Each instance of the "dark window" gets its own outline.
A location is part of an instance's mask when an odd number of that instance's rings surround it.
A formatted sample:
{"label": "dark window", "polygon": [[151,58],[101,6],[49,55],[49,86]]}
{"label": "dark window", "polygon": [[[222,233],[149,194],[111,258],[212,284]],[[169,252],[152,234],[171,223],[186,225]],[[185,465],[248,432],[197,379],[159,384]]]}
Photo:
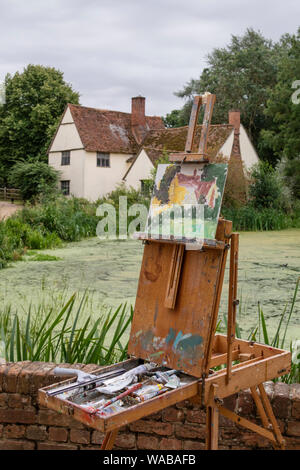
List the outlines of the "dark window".
{"label": "dark window", "polygon": [[110,167],[110,155],[109,153],[105,153],[97,152],[97,167]]}
{"label": "dark window", "polygon": [[70,193],[70,180],[63,180],[65,181],[61,181],[61,190],[64,195],[69,195]]}
{"label": "dark window", "polygon": [[61,165],[70,165],[70,151],[64,151],[62,152]]}

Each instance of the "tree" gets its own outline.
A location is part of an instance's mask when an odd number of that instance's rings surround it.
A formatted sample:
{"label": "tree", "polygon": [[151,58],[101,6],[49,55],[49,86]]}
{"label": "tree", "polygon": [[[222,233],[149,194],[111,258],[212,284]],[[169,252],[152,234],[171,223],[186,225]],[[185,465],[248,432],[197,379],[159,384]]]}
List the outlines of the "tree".
{"label": "tree", "polygon": [[[179,116],[187,125],[193,94],[201,94],[208,91],[217,95],[217,99],[212,122],[217,123],[228,122],[228,110],[240,108],[242,121],[256,146],[259,144],[259,137],[261,129],[265,128],[269,119],[264,113],[268,97],[268,90],[276,85],[277,63],[285,46],[284,42],[275,45],[269,40],[263,37],[262,34],[251,29],[247,29],[244,35],[240,37],[233,35],[230,43],[224,48],[216,48],[208,55],[207,60],[208,65],[202,72],[199,79],[191,79],[183,89],[175,94],[187,100]],[[267,147],[263,150],[267,155]]]}
{"label": "tree", "polygon": [[33,158],[37,160],[46,161],[46,152],[56,127],[67,103],[69,102],[77,104],[79,99],[79,94],[73,91],[72,87],[64,81],[62,72],[54,68],[37,65],[28,65],[22,73],[17,72],[12,76],[8,73],[5,79],[6,103],[0,107],[0,160],[7,173],[14,163],[23,159]]}
{"label": "tree", "polygon": [[266,208],[281,209],[286,208],[286,199],[283,182],[281,180],[278,173],[268,162],[261,161],[252,168],[249,189],[250,202],[255,208],[260,209]]}
{"label": "tree", "polygon": [[261,134],[263,143],[272,149],[277,159],[282,159],[285,163],[285,175],[290,182],[295,196],[300,197],[300,133],[300,27],[296,36],[285,36],[284,40],[287,48],[287,53],[282,55],[278,68],[278,80],[274,89],[270,89],[265,114],[270,121],[270,125],[268,129],[264,129]]}
{"label": "tree", "polygon": [[13,186],[18,188],[21,190],[22,198],[25,200],[34,200],[42,196],[47,196],[56,192],[60,173],[46,163],[37,161],[22,162],[20,161],[15,164],[12,168],[9,177],[9,183]]}

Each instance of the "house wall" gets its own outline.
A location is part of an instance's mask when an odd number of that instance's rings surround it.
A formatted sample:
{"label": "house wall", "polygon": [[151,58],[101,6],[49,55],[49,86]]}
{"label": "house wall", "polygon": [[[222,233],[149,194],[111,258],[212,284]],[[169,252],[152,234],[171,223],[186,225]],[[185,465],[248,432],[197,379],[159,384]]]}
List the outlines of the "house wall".
{"label": "house wall", "polygon": [[141,189],[141,180],[145,179],[149,179],[151,171],[154,167],[150,159],[146,153],[144,149],[143,149],[134,163],[129,173],[126,178],[125,183],[128,188],[132,187],[137,190]]}
{"label": "house wall", "polygon": [[220,149],[218,153],[218,155],[222,154],[223,157],[229,159],[231,155],[234,138],[234,131],[232,131],[232,132],[223,145]]}
{"label": "house wall", "polygon": [[122,183],[122,179],[129,166],[127,159],[132,155],[126,154],[122,154],[110,153],[110,167],[97,167],[97,163],[96,152],[85,152],[84,188],[84,198],[94,201],[115,189],[118,184]]}
{"label": "house wall", "polygon": [[255,164],[259,162],[259,158],[257,153],[251,141],[248,136],[246,130],[241,124],[240,129],[240,148],[243,162],[247,170],[248,170]]}
{"label": "house wall", "polygon": [[60,171],[60,180],[70,180],[70,194],[79,197],[84,197],[84,176],[85,156],[86,152],[82,149],[83,150],[74,150],[70,152],[70,165],[65,165],[61,166],[61,152],[49,153],[48,160],[49,165],[56,169],[56,170]]}

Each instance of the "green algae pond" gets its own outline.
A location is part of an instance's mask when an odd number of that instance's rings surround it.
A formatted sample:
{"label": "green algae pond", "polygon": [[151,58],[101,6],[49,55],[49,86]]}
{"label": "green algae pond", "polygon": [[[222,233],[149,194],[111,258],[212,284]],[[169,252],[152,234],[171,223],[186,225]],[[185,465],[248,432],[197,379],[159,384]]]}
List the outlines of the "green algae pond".
{"label": "green algae pond", "polygon": [[[29,252],[24,260],[13,263],[7,268],[0,271],[0,299],[2,307],[11,305],[11,312],[26,315],[30,305],[32,309],[42,303],[50,306],[54,303],[64,303],[75,291],[83,295],[87,290],[88,298],[87,313],[96,317],[109,307],[115,307],[124,302],[134,305],[143,247],[141,242],[133,240],[123,241],[101,241],[96,237],[79,242],[70,243],[61,248],[39,252]],[[275,232],[245,232],[240,234],[239,273],[239,293],[240,305],[238,317],[238,323],[242,332],[242,337],[246,338],[258,322],[258,301],[261,305],[265,316],[269,334],[272,338],[275,332],[282,312],[286,304],[290,306],[296,282],[300,274],[300,229],[292,229]],[[287,346],[291,339],[300,339],[300,294],[299,292],[287,336]],[[227,309],[227,292],[228,272],[226,272],[225,284],[222,296],[219,316],[221,321]]]}

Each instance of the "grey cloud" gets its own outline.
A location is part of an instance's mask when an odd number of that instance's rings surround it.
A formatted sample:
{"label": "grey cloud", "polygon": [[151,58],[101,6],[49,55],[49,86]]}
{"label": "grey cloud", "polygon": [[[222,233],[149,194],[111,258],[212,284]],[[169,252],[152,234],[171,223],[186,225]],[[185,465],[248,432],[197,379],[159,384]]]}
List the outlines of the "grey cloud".
{"label": "grey cloud", "polygon": [[7,72],[14,73],[20,71],[29,63],[37,63],[58,68],[64,72],[65,78],[81,95],[81,103],[90,106],[130,111],[130,96],[141,93],[147,97],[147,113],[162,115],[182,105],[182,101],[172,94],[179,89],[191,78],[200,76],[207,54],[215,47],[225,46],[230,40],[231,34],[242,34],[247,27],[259,28],[265,36],[276,40],[285,32],[296,32],[300,10],[299,0],[274,1],[268,0],[212,0],[208,1],[194,0],[96,0],[52,0],[48,2],[33,0],[0,0],[0,29],[1,33],[0,50],[0,80]]}

